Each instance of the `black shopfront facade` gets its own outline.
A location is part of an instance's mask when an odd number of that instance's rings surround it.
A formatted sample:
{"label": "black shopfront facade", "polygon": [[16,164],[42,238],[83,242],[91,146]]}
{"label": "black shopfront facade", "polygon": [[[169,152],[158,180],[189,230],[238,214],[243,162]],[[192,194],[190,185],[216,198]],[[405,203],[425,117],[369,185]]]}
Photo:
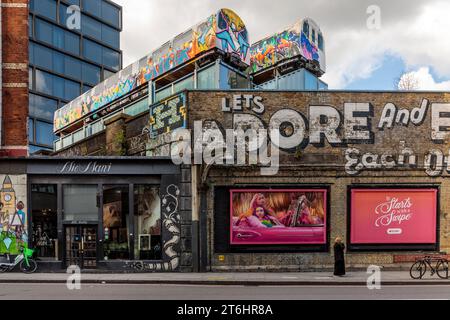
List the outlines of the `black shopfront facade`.
{"label": "black shopfront facade", "polygon": [[83,269],[98,269],[128,271],[174,271],[179,269],[180,255],[179,249],[180,237],[180,189],[181,169],[173,164],[169,158],[118,157],[86,158],[49,158],[31,158],[27,160],[28,222],[28,241],[35,250],[41,270],[64,270],[70,266],[77,266]]}

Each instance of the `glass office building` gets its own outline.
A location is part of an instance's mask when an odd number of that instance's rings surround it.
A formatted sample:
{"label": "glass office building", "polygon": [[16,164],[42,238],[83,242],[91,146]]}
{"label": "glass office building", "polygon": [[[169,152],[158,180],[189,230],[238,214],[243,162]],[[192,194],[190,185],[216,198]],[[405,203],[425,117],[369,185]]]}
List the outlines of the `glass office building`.
{"label": "glass office building", "polygon": [[52,151],[55,138],[53,131],[53,115],[56,110],[95,86],[100,82],[122,69],[122,53],[120,49],[120,33],[122,29],[122,8],[110,0],[30,0],[29,31],[30,44],[29,49],[29,58],[30,62],[29,73],[30,80],[29,87],[29,149],[31,154],[41,151]]}

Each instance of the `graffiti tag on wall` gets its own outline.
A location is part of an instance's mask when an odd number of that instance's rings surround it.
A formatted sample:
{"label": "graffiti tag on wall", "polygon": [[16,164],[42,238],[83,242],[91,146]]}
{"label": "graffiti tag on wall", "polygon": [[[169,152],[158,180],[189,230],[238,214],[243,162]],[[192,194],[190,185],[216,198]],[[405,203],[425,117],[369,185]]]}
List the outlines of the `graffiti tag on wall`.
{"label": "graffiti tag on wall", "polygon": [[163,250],[169,262],[159,263],[147,263],[143,261],[136,261],[128,262],[128,266],[138,271],[173,271],[177,269],[180,263],[180,255],[177,247],[179,244],[181,236],[179,225],[180,221],[179,202],[180,191],[178,187],[172,184],[167,187],[165,192],[162,196],[161,210],[163,217],[163,229],[171,235],[170,240],[164,241]]}
{"label": "graffiti tag on wall", "polygon": [[0,192],[0,228],[1,232],[0,237],[0,254],[11,254],[15,255],[20,253],[20,244],[28,242],[27,223],[26,211],[24,202],[17,198],[13,184],[10,177],[7,175],[4,179]]}
{"label": "graffiti tag on wall", "polygon": [[155,138],[161,134],[168,133],[176,129],[181,128],[186,128],[187,124],[187,115],[185,101],[185,97],[184,93],[170,99],[151,107],[150,112],[150,125],[149,129],[151,138]]}

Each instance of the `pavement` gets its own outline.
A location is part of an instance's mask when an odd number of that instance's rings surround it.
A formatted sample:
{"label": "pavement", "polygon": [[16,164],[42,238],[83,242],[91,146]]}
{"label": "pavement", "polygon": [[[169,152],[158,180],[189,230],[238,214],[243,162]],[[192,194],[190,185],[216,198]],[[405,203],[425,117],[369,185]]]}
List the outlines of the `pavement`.
{"label": "pavement", "polygon": [[[81,283],[90,284],[156,284],[189,285],[233,285],[256,286],[321,286],[328,285],[332,286],[336,285],[349,286],[366,286],[368,279],[371,275],[365,272],[357,271],[359,272],[350,272],[345,276],[341,277],[337,277],[328,272],[290,272],[280,273],[272,272],[250,273],[246,272],[238,273],[180,273],[176,272],[168,273],[123,273],[117,274],[107,273],[81,273]],[[432,277],[427,273],[422,280],[415,280],[411,278],[408,271],[381,271],[381,285],[407,285],[411,286],[424,285],[450,285],[450,280],[441,279],[435,275]],[[45,284],[56,283],[67,283],[69,275],[62,273],[37,273],[33,274],[11,273],[4,273],[0,275],[0,283],[10,284],[17,283],[33,283],[37,284],[41,283]]]}

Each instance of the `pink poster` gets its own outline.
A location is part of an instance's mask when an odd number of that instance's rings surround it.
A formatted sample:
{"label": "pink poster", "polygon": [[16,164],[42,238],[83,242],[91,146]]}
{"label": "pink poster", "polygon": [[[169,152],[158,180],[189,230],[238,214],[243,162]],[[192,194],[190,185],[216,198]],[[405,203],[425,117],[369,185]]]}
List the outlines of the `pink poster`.
{"label": "pink poster", "polygon": [[437,189],[353,189],[351,192],[351,244],[436,244],[437,196]]}
{"label": "pink poster", "polygon": [[327,219],[326,204],[327,190],[304,190],[300,189],[274,190],[230,190],[231,209],[230,222],[230,241],[231,245],[286,244],[326,244],[327,240],[326,219]]}

